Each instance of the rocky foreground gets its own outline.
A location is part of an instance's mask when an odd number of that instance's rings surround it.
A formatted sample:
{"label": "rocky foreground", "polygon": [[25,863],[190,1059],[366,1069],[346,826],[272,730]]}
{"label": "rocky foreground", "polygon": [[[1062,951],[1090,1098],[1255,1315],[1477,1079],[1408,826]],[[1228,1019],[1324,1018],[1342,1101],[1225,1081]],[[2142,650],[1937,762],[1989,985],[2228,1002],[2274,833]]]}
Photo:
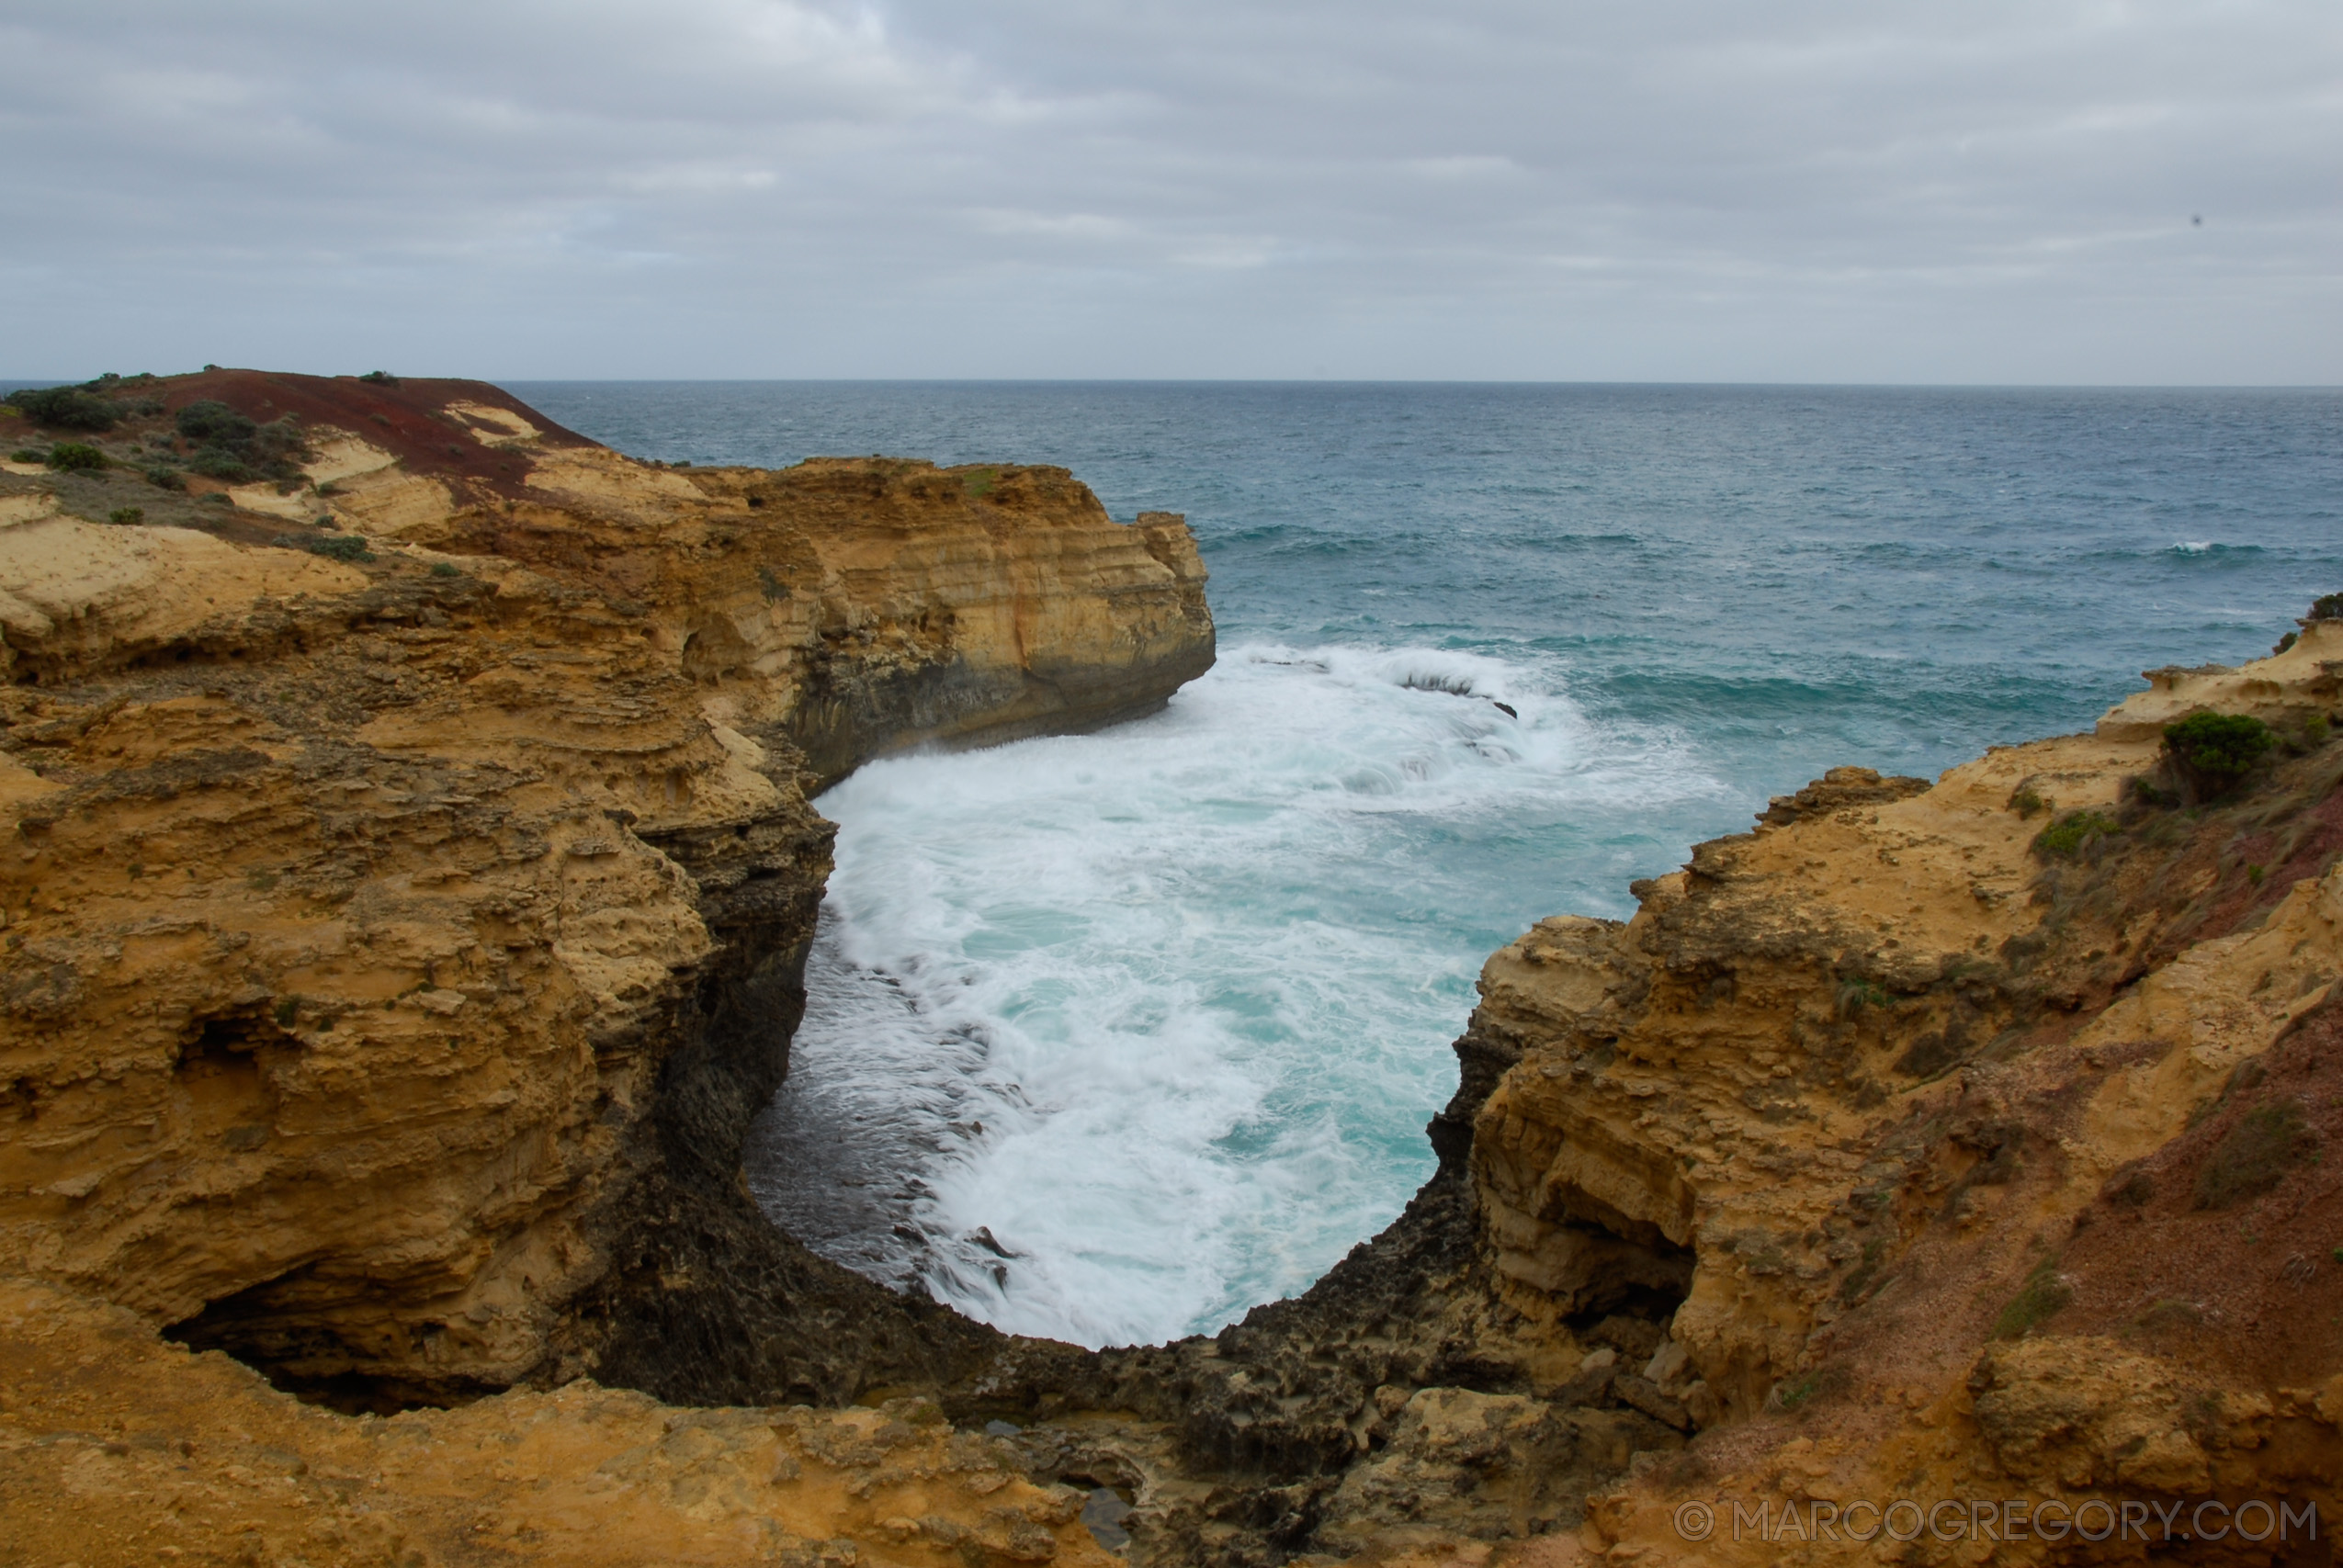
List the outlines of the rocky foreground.
{"label": "rocky foreground", "polygon": [[[476,384],[216,373],[107,383],[0,423],[0,784],[17,850],[0,862],[0,1563],[1009,1563],[1264,1564],[1852,1560],[2324,1562],[2343,1510],[2343,621],[2312,618],[2284,652],[2240,670],[2168,670],[2086,735],[1998,750],[1930,784],[1841,768],[1651,884],[1625,924],[1557,916],[1489,960],[1454,1101],[1432,1125],[1443,1168],[1402,1217],[1312,1289],[1209,1339],[1101,1354],[1002,1336],[821,1263],[761,1221],[738,1179],[741,1134],[781,1077],[830,837],[807,795],[886,750],[1086,727],[1146,711],[1212,660],[1201,564],[1178,518],[1118,525],[1063,470],[823,460],[776,472],[635,464]],[[2266,747],[2216,789],[2166,745],[2165,726],[2201,711],[2259,719]],[[2145,1543],[2141,1520],[2258,1499],[2320,1526]],[[2008,1510],[2108,1504],[2050,1540]]]}

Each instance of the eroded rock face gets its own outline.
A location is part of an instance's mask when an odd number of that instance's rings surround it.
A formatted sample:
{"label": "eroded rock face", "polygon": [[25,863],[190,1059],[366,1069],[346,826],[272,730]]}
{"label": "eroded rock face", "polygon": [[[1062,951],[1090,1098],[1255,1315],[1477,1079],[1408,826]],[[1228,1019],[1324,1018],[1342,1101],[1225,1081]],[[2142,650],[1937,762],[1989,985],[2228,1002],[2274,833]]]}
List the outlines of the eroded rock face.
{"label": "eroded rock face", "polygon": [[933,1403],[905,1398],[875,1409],[820,1412],[806,1408],[673,1410],[642,1394],[579,1382],[554,1392],[510,1391],[464,1406],[360,1422],[300,1403],[221,1354],[196,1355],[159,1340],[138,1316],[55,1287],[17,1279],[0,1280],[0,1498],[6,1499],[7,1551],[16,1561],[111,1565],[540,1562],[588,1565],[760,1562],[821,1568],[886,1562],[917,1568],[1044,1562],[1095,1568],[1115,1562],[1078,1521],[1084,1494],[1024,1480],[1010,1444],[951,1428]]}
{"label": "eroded rock face", "polygon": [[[2164,671],[2090,734],[1998,750],[1930,783],[1839,768],[1648,885],[1626,923],[1557,916],[1490,958],[1460,1054],[1460,1091],[1430,1128],[1442,1168],[1403,1216],[1306,1292],[1207,1339],[1102,1353],[1006,1337],[814,1260],[761,1222],[737,1181],[740,1134],[779,1079],[830,842],[808,791],[887,748],[1102,723],[1155,701],[1211,656],[1194,545],[1172,519],[1118,527],[1061,471],[836,461],[774,474],[631,465],[481,386],[331,383],[234,375],[163,386],[155,419],[202,395],[303,420],[316,491],[197,485],[136,528],[99,525],[122,479],[0,479],[0,794],[18,829],[1,872],[0,1235],[32,1275],[0,1288],[0,1447],[13,1498],[71,1495],[78,1561],[142,1561],[120,1497],[175,1496],[195,1561],[298,1556],[916,1562],[1091,1560],[1081,1497],[1118,1488],[1139,1565],[1780,1561],[1783,1540],[1679,1531],[1685,1501],[1795,1506],[2020,1495],[2282,1498],[2337,1518],[2343,1461],[2343,743],[2331,742],[2343,623],[2311,622],[2284,654],[2236,670]],[[2264,716],[2285,744],[2234,795],[2179,810],[2156,748],[2163,725],[2204,706]],[[460,1409],[362,1421],[288,1400],[229,1361],[163,1344],[156,1324],[348,1407],[487,1394]],[[1997,1562],[2104,1556],[2074,1536],[1991,1543]],[[1802,1555],[1874,1561],[1876,1545],[1805,1531]],[[371,549],[301,547],[314,509]],[[830,1417],[779,1407],[933,1394]],[[2281,1560],[2234,1538],[2205,1560]]]}
{"label": "eroded rock face", "polygon": [[[645,468],[564,432],[488,387],[220,374],[154,384],[152,413],[108,436],[130,452],[186,403],[209,397],[302,419],[318,490],[222,487],[239,504],[156,499],[175,525],[105,525],[69,514],[80,492],[28,479],[0,481],[46,499],[0,531],[0,621],[14,683],[0,692],[0,778],[16,846],[0,870],[8,955],[0,1048],[0,1244],[22,1266],[244,1355],[297,1386],[435,1399],[615,1362],[647,1385],[836,1400],[905,1370],[933,1376],[989,1337],[777,1246],[737,1190],[739,1134],[780,1079],[831,842],[808,793],[877,750],[1097,724],[1158,705],[1213,658],[1200,560],[1176,517],[1120,526],[1063,470],[829,460],[778,473]],[[690,1306],[750,1282],[778,1302],[790,1333],[714,1331]],[[259,519],[264,503],[353,530]]]}
{"label": "eroded rock face", "polygon": [[[1928,785],[1842,769],[1768,809],[1755,833],[1700,846],[1683,872],[1644,886],[1630,922],[1549,919],[1489,962],[1465,1058],[1503,1072],[1477,1115],[1468,1159],[1491,1289],[1545,1338],[1579,1336],[1591,1289],[1623,1290],[1681,1265],[1688,1288],[1638,1388],[1614,1378],[1612,1397],[1666,1415],[1669,1398],[1700,1434],[1685,1459],[1592,1494],[1586,1545],[1668,1560],[1776,1561],[1780,1540],[1689,1542],[1670,1523],[1683,1500],[1797,1503],[2010,1496],[2282,1497],[2334,1514],[2343,1453],[2320,1392],[2343,1368],[2333,1316],[2343,1273],[2311,1237],[2332,1210],[2321,1152],[2342,1131],[2327,1084],[2342,1071],[2343,750],[2327,740],[2341,627],[2314,621],[2285,654],[2238,671],[2165,671],[2088,735],[1998,750]],[[2280,730],[2279,761],[2228,797],[2183,812],[2158,748],[2163,725],[2206,707],[2261,716]],[[2001,1542],[2001,1561],[2071,1561],[2093,1547]],[[1810,1556],[1862,1555],[1860,1543],[1814,1540]]]}

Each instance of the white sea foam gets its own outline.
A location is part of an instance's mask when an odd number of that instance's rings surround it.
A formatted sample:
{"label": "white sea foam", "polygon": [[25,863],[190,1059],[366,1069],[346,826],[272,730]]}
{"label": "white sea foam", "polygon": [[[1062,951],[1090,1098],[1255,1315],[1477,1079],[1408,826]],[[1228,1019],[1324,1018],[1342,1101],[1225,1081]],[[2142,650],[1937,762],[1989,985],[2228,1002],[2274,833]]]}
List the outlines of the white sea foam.
{"label": "white sea foam", "polygon": [[1536,866],[1538,844],[1662,800],[1716,792],[1667,735],[1597,731],[1547,680],[1502,660],[1443,649],[1236,649],[1156,717],[1096,735],[1027,741],[979,752],[897,758],[868,765],[821,801],[842,829],[789,1082],[751,1142],[751,1183],[775,1218],[824,1253],[880,1278],[911,1282],[1001,1327],[1092,1344],[1149,1342],[1212,1327],[1302,1287],[1397,1213],[1432,1164],[1421,1126],[1454,1085],[1449,1042],[1464,1026],[1480,959],[1529,918],[1569,905],[1564,877]]}

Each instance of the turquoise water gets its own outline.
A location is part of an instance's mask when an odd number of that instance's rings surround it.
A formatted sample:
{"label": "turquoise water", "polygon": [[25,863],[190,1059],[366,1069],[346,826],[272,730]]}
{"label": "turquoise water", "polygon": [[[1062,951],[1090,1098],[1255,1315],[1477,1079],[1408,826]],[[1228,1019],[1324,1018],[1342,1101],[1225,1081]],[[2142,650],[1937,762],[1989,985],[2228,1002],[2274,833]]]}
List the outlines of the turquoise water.
{"label": "turquoise water", "polygon": [[1102,734],[873,764],[822,798],[843,831],[791,1079],[750,1150],[751,1181],[776,1218],[828,1254],[1015,1329],[1106,1344],[1210,1328],[1306,1284],[1398,1210],[1431,1167],[1421,1125],[1454,1086],[1451,1055],[1481,959],[1545,913],[1628,911],[1627,881],[1677,865],[1693,840],[1742,828],[1765,798],[1844,761],[1929,774],[1995,743],[2085,726],[2156,663],[2240,660],[2262,651],[2316,593],[2343,587],[2343,395],[2317,392],[1384,386],[516,384],[553,418],[640,457],[773,465],[839,452],[1061,463],[1092,484],[1117,518],[1157,507],[1188,513],[1209,565],[1223,659],[1159,717]]}

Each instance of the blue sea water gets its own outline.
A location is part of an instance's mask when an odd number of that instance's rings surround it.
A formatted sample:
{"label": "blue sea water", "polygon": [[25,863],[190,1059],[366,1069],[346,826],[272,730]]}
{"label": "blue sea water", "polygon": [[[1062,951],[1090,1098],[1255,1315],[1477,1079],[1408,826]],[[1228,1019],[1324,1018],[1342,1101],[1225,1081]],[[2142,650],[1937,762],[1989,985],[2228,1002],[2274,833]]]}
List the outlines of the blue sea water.
{"label": "blue sea water", "polygon": [[2153,665],[2256,657],[2320,593],[2343,587],[2343,395],[2334,392],[1409,385],[557,383],[511,389],[563,423],[640,457],[773,466],[843,453],[1063,464],[1092,485],[1117,518],[1157,508],[1188,514],[1210,569],[1222,660],[1159,716],[1101,734],[874,763],[821,798],[842,834],[790,1078],[749,1149],[751,1184],[776,1219],[827,1254],[1013,1329],[1102,1345],[1207,1330],[1303,1287],[1397,1212],[1431,1168],[1421,1123],[1447,1094],[1480,960],[1546,913],[1627,913],[1627,882],[1676,866],[1694,840],[1743,828],[1764,799],[1843,762],[1930,774],[1997,743],[2085,727]]}

